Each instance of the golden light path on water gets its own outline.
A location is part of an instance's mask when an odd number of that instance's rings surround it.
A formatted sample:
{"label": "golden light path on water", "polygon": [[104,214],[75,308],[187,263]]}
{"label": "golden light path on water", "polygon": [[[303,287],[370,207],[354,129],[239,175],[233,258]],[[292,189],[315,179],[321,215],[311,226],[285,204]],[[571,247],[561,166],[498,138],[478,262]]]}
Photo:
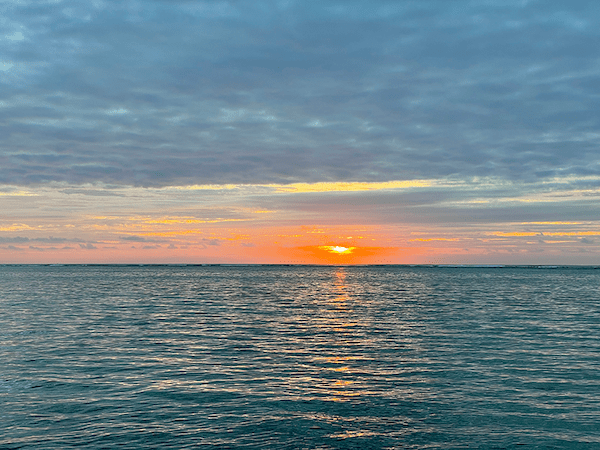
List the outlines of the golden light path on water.
{"label": "golden light path on water", "polygon": [[[323,287],[325,291],[330,291],[331,297],[323,307],[322,323],[319,328],[325,333],[332,332],[336,334],[337,338],[329,343],[337,342],[339,346],[334,346],[329,355],[322,355],[315,358],[315,362],[327,365],[331,374],[319,382],[327,392],[327,398],[332,401],[339,402],[347,401],[351,397],[360,396],[360,387],[355,384],[356,380],[346,373],[351,369],[347,366],[348,361],[360,357],[348,354],[347,340],[351,338],[351,332],[358,324],[351,319],[354,312],[350,304],[350,297],[348,293],[348,286],[346,280],[346,271],[342,268],[336,268],[333,280],[328,282]],[[347,248],[331,246],[331,251],[343,252],[348,250]],[[341,250],[334,250],[336,248]]]}

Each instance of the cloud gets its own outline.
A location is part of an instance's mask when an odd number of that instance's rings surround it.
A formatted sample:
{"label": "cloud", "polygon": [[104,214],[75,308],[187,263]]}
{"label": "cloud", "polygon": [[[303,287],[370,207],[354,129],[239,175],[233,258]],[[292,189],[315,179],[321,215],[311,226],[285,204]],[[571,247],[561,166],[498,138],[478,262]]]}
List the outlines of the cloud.
{"label": "cloud", "polygon": [[283,193],[276,195],[253,195],[245,203],[261,209],[278,211],[277,218],[284,214],[288,222],[307,223],[342,223],[385,224],[402,223],[441,224],[490,223],[540,221],[565,221],[596,221],[600,214],[598,198],[600,191],[596,189],[582,190],[578,188],[578,182],[557,184],[547,183],[511,183],[497,179],[480,180],[472,182],[440,183],[439,187],[434,185],[409,189],[398,189],[375,191],[335,191],[312,193]]}
{"label": "cloud", "polygon": [[207,246],[220,246],[221,244],[221,242],[217,239],[202,239],[198,244],[199,247],[202,248],[207,248]]}
{"label": "cloud", "polygon": [[[141,9],[133,2],[68,0],[59,6],[30,1],[3,3],[2,10],[6,28],[0,74],[0,183],[24,186],[56,181],[77,184],[100,182],[142,186],[315,181],[381,181],[449,177],[495,176],[508,179],[530,181],[574,174],[600,174],[599,124],[600,67],[597,63],[600,38],[595,26],[600,14],[591,2],[452,2],[437,0],[414,2],[291,2],[276,5],[268,2],[183,2],[147,1]],[[72,191],[73,195],[107,195],[107,191]]]}
{"label": "cloud", "polygon": [[7,242],[16,243],[36,242],[43,243],[53,243],[76,242],[81,242],[81,240],[76,238],[66,239],[68,238],[59,238],[51,236],[47,238],[38,237],[40,238],[31,238],[23,236],[7,237],[0,236],[0,243],[9,243]]}
{"label": "cloud", "polygon": [[79,247],[83,249],[97,249],[97,247],[90,243],[86,243],[88,244],[79,244]]}
{"label": "cloud", "polygon": [[119,238],[126,241],[141,242],[145,242],[146,240],[147,239],[141,236],[133,235],[131,236],[123,236]]}
{"label": "cloud", "polygon": [[27,237],[23,237],[19,236],[15,237],[1,237],[0,235],[0,242],[3,243],[22,243],[29,242],[29,238]]}
{"label": "cloud", "polygon": [[108,188],[102,189],[92,189],[88,188],[86,189],[82,189],[68,188],[61,191],[66,194],[77,194],[87,196],[91,196],[104,197],[108,196],[115,197],[123,197],[123,194],[116,192],[112,190]]}

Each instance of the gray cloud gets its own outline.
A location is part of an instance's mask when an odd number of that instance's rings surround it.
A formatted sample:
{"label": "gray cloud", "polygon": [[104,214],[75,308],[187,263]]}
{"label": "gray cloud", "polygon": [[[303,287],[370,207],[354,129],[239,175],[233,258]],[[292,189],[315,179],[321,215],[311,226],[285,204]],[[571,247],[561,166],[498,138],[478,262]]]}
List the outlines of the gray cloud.
{"label": "gray cloud", "polygon": [[4,3],[0,8],[4,20],[0,43],[0,183],[24,185],[56,181],[75,183],[101,182],[149,186],[176,184],[408,179],[450,176],[496,176],[530,181],[558,175],[600,175],[600,158],[598,154],[600,115],[600,33],[595,25],[600,15],[593,2],[451,2],[445,1],[305,2],[278,4],[271,2],[62,1],[54,2],[27,1]]}
{"label": "gray cloud", "polygon": [[28,242],[47,243],[53,243],[76,242],[81,242],[81,240],[79,239],[56,238],[51,236],[47,238],[32,238],[21,236],[10,237],[6,237],[0,236],[0,243],[24,243]]}
{"label": "gray cloud", "polygon": [[29,242],[29,238],[17,236],[18,237],[0,237],[0,242],[5,243],[22,243]]}
{"label": "gray cloud", "polygon": [[141,236],[133,235],[131,236],[124,236],[120,237],[120,239],[126,241],[141,242],[145,242],[146,240],[147,239]]}
{"label": "gray cloud", "polygon": [[[408,223],[438,225],[450,224],[454,225],[546,221],[597,221],[600,216],[600,204],[597,190],[585,195],[574,196],[573,192],[560,190],[573,187],[566,183],[562,186],[546,183],[534,186],[521,184],[493,186],[469,184],[452,188],[448,187],[431,187],[405,191],[332,192],[254,196],[246,201],[259,209],[279,210],[286,215],[288,223],[303,223],[310,222],[324,224],[346,223],[395,224]],[[537,196],[551,191],[553,196],[530,200],[522,197],[524,189]]]}
{"label": "gray cloud", "polygon": [[201,248],[207,248],[207,246],[220,246],[221,244],[221,242],[217,239],[201,239],[198,245]]}
{"label": "gray cloud", "polygon": [[80,189],[68,188],[63,190],[60,192],[67,194],[72,194],[88,196],[105,197],[123,197],[123,194],[118,193],[113,191],[109,189]]}

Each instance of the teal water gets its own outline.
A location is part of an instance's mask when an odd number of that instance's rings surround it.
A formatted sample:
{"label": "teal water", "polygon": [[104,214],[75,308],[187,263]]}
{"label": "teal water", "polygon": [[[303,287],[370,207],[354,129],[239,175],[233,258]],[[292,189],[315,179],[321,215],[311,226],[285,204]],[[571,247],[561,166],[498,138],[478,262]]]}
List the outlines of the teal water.
{"label": "teal water", "polygon": [[600,448],[600,269],[554,268],[325,267],[19,266],[0,266],[0,449],[156,449],[215,448],[311,449]]}

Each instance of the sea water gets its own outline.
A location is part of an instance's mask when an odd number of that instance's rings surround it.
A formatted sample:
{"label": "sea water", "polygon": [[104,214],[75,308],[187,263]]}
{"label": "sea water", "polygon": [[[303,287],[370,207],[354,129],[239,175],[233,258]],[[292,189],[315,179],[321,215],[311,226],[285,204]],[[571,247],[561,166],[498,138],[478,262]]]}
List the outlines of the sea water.
{"label": "sea water", "polygon": [[0,449],[167,449],[204,448],[313,449],[600,448],[600,270],[592,268],[457,267],[159,266],[0,266]]}

